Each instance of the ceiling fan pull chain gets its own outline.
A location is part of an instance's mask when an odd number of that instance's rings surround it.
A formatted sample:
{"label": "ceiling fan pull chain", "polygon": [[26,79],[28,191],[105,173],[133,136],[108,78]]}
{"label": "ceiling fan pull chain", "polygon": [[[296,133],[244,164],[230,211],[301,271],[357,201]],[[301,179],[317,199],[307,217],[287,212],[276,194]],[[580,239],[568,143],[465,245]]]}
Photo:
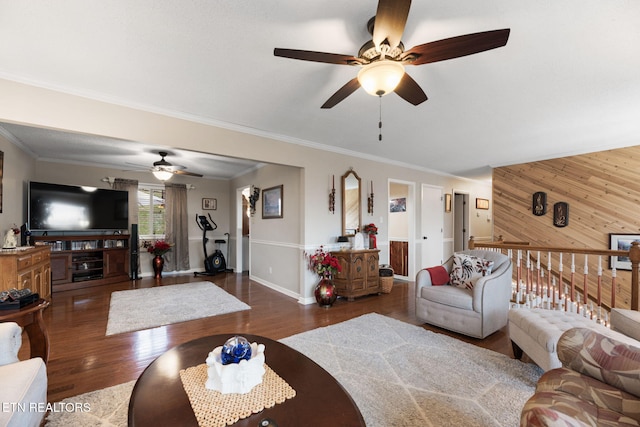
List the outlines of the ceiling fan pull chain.
{"label": "ceiling fan pull chain", "polygon": [[382,127],[382,95],[379,95],[379,137],[379,141],[382,141],[382,135],[381,131]]}

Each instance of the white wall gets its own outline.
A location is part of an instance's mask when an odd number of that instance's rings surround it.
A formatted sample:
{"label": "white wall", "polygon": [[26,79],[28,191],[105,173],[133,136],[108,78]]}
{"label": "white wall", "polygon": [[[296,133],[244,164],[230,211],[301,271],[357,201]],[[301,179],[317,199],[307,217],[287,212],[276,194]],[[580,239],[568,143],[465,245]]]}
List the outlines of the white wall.
{"label": "white wall", "polygon": [[[229,230],[235,234],[236,227],[231,220],[235,211],[231,196],[241,184],[254,184],[265,188],[285,182],[285,217],[282,221],[268,220],[263,230],[253,228],[256,224],[255,216],[251,227],[255,238],[251,246],[261,256],[252,255],[252,277],[261,282],[275,285],[306,303],[313,301],[312,290],[317,280],[304,266],[303,252],[321,245],[334,244],[341,231],[341,220],[339,208],[334,215],[328,210],[328,195],[331,188],[330,177],[335,174],[336,180],[352,167],[365,183],[373,181],[376,201],[373,214],[367,214],[367,191],[362,191],[363,221],[379,224],[378,244],[381,250],[381,263],[388,263],[388,230],[386,220],[388,194],[387,183],[389,179],[416,183],[416,189],[423,183],[468,191],[472,200],[481,193],[481,197],[490,198],[491,188],[489,184],[445,176],[403,164],[388,164],[384,159],[370,158],[359,153],[319,150],[297,141],[284,142],[253,133],[246,133],[184,118],[178,118],[88,99],[0,79],[0,91],[4,100],[0,105],[0,121],[85,133],[255,160],[283,166],[264,169],[226,184],[226,201],[221,194],[218,203],[221,220],[219,231]],[[190,204],[197,204],[198,197],[214,197],[219,192],[217,185],[195,184],[201,186]],[[491,224],[480,219],[472,224],[472,231],[478,236],[490,234]],[[0,213],[0,226],[5,230],[15,219]],[[24,181],[33,175],[20,171],[15,181]],[[416,203],[416,218],[420,218],[420,204]],[[266,248],[279,247],[276,256]],[[445,216],[445,226],[451,228],[451,220]],[[422,233],[418,225],[414,231],[417,238]],[[336,208],[342,203],[337,190]],[[390,138],[385,144],[402,144]],[[20,200],[22,195],[17,192],[11,195]],[[292,214],[290,202],[297,204]],[[298,192],[292,196],[289,188]]]}

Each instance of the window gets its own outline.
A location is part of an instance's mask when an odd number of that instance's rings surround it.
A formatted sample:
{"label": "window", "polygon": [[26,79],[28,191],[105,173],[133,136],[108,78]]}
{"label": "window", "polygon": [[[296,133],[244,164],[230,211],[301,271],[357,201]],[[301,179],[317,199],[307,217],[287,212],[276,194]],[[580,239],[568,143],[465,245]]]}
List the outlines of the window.
{"label": "window", "polygon": [[138,191],[138,223],[140,238],[145,239],[163,239],[165,234],[165,190],[163,186],[148,184],[139,184]]}

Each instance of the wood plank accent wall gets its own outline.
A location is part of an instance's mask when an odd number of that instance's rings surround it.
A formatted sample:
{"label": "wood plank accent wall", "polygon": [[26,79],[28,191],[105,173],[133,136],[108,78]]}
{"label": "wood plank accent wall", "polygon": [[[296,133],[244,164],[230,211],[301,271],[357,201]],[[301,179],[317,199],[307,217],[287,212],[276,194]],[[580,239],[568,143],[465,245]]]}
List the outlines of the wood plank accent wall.
{"label": "wood plank accent wall", "polygon": [[[640,234],[640,146],[497,168],[493,170],[493,194],[494,238],[502,235],[505,240],[528,241],[536,245],[604,249],[609,249],[609,234]],[[628,309],[630,298],[630,271],[617,270],[616,306]],[[553,205],[557,202],[567,202],[569,206],[568,226],[561,228],[553,226]],[[532,212],[532,194],[539,191],[547,192],[547,213],[543,216],[535,216]],[[611,272],[608,268],[608,260],[603,260],[603,300],[608,305],[610,293]],[[597,260],[589,259],[590,276],[597,274]],[[576,258],[576,272],[582,276],[584,260]],[[565,266],[565,272],[571,271]]]}

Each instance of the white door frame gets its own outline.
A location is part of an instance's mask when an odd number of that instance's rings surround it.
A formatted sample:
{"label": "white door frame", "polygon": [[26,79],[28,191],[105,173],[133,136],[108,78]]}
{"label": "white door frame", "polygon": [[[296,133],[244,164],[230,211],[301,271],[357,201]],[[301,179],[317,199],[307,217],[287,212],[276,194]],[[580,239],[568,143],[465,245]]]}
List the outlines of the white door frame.
{"label": "white door frame", "polygon": [[[245,215],[243,208],[243,196],[242,192],[251,186],[244,186],[236,189],[236,231],[235,235],[236,245],[235,267],[234,271],[237,273],[243,273],[243,237],[242,233],[243,215]],[[251,254],[250,250],[251,246],[249,243],[249,259]],[[249,239],[251,239],[251,233],[249,233]]]}

